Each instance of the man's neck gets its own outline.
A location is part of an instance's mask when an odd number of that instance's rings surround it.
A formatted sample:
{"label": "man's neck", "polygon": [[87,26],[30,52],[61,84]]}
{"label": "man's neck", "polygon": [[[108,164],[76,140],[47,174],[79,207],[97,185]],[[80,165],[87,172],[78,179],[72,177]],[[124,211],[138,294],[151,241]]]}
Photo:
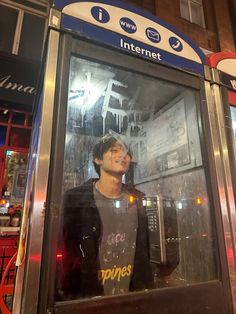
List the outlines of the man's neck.
{"label": "man's neck", "polygon": [[99,179],[96,183],[96,187],[100,193],[109,198],[119,198],[121,194],[122,190],[122,176],[120,175],[113,175],[106,173],[101,173],[101,175]]}

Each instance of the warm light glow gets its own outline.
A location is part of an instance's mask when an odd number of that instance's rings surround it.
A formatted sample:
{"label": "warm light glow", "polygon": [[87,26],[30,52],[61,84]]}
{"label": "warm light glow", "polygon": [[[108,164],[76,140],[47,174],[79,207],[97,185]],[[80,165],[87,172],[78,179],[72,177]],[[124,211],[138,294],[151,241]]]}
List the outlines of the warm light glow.
{"label": "warm light glow", "polygon": [[63,254],[59,253],[56,255],[57,259],[61,259],[63,256]]}
{"label": "warm light glow", "polygon": [[202,204],[202,201],[200,197],[197,197],[196,202],[199,206],[200,205]]}
{"label": "warm light glow", "polygon": [[129,198],[129,202],[132,204],[134,201],[134,196],[130,195]]}
{"label": "warm light glow", "polygon": [[5,199],[1,199],[0,202],[1,205],[5,205],[7,202]]}

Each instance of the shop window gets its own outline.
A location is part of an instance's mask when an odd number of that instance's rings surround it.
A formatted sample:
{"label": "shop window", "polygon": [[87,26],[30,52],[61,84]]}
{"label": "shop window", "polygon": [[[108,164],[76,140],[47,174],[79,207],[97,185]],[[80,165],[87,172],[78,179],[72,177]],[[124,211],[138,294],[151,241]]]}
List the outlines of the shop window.
{"label": "shop window", "polygon": [[0,146],[4,146],[6,141],[6,139],[7,127],[3,126],[0,126]]}
{"label": "shop window", "polygon": [[8,52],[12,52],[15,33],[17,23],[18,15],[18,10],[2,5],[0,5],[0,51]]}
{"label": "shop window", "polygon": [[9,146],[14,147],[24,148],[28,148],[30,143],[30,134],[31,130],[19,128],[13,128],[15,127],[11,128],[9,144]]}
{"label": "shop window", "polygon": [[14,112],[12,116],[12,124],[24,125],[25,123],[26,117],[25,119],[25,114],[23,113],[18,112]]}
{"label": "shop window", "polygon": [[9,110],[5,109],[0,109],[0,122],[8,123],[9,117]]}
{"label": "shop window", "polygon": [[29,115],[28,120],[28,126],[32,126],[32,124],[33,116],[31,115]]}
{"label": "shop window", "polygon": [[22,153],[14,151],[8,150],[6,154],[6,160],[4,176],[3,187],[3,194],[5,193],[9,196],[9,200],[11,205],[17,203],[23,203],[23,200],[26,182],[26,176],[27,162],[28,156],[26,153]]}
{"label": "shop window", "polygon": [[0,4],[0,49],[1,51],[20,55],[34,60],[40,60],[43,46],[44,38],[44,33],[46,18],[47,7],[46,4],[44,6],[45,12],[39,12],[38,15],[30,12],[30,8],[26,11],[20,8],[14,7],[14,8],[6,5]]}
{"label": "shop window", "polygon": [[25,12],[22,26],[20,43],[19,48],[18,54],[24,57],[29,57],[33,56],[35,60],[36,59],[40,59],[41,55],[42,45],[44,34],[45,23],[45,19],[41,17],[32,14],[26,13]]}
{"label": "shop window", "polygon": [[180,0],[180,6],[181,16],[192,23],[198,24],[199,25],[203,27],[205,27],[204,13],[203,12],[202,0]]}

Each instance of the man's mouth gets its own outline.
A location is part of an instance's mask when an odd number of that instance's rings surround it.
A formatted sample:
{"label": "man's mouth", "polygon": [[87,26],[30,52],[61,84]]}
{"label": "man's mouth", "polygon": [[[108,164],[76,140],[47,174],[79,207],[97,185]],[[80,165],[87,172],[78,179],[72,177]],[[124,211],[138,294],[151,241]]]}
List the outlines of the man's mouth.
{"label": "man's mouth", "polygon": [[119,160],[117,161],[115,162],[121,165],[126,165],[126,161],[124,160]]}

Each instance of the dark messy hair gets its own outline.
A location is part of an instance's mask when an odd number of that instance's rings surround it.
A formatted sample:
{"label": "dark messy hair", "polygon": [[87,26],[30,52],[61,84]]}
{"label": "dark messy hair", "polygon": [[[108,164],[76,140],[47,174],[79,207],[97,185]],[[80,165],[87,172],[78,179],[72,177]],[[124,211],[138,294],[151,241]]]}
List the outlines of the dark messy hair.
{"label": "dark messy hair", "polygon": [[116,138],[112,135],[111,134],[107,134],[99,140],[95,145],[93,149],[93,162],[95,170],[100,177],[100,166],[95,163],[95,160],[96,158],[102,160],[103,158],[104,153],[106,153],[110,148],[114,146],[116,142],[120,142],[124,145],[127,150],[129,155],[132,157],[130,152],[129,151],[127,146],[120,138]]}

